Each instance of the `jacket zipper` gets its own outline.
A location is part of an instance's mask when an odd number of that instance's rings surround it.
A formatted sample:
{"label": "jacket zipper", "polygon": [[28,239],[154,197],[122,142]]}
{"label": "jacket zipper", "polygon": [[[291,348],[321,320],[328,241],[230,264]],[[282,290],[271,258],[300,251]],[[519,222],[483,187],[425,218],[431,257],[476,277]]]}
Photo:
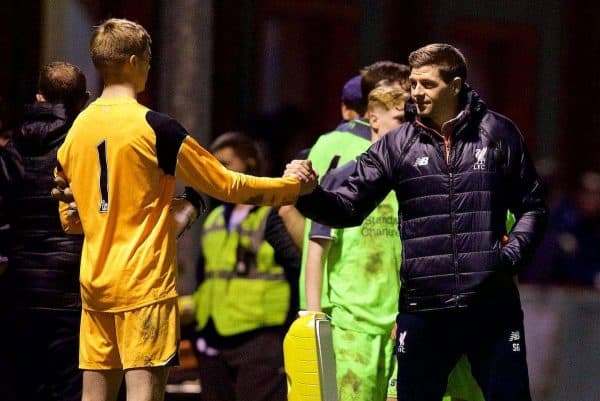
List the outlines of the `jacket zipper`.
{"label": "jacket zipper", "polygon": [[459,306],[459,295],[460,279],[458,266],[459,268],[458,257],[457,244],[455,228],[455,215],[453,206],[454,190],[454,173],[453,164],[450,157],[450,149],[448,155],[449,181],[450,179],[449,204],[450,215],[451,233],[451,237],[453,257],[453,267],[455,279],[455,295],[454,293],[455,307],[458,308]]}
{"label": "jacket zipper", "polygon": [[456,242],[455,221],[452,203],[454,195],[454,173],[453,164],[451,158],[451,145],[452,147],[451,135],[447,138],[440,133],[420,123],[418,124],[442,138],[444,145],[445,160],[448,168],[449,184],[450,191],[449,192],[449,208],[450,214],[451,234],[452,250],[453,256],[452,261],[455,280],[455,290],[453,295],[455,308],[459,309],[459,287],[458,254]]}
{"label": "jacket zipper", "polygon": [[446,137],[435,131],[443,139],[445,152],[446,162],[448,168],[449,182],[449,206],[451,230],[452,251],[453,255],[452,261],[455,280],[455,290],[453,295],[455,308],[459,308],[459,292],[460,280],[458,268],[459,267],[458,258],[458,252],[456,243],[455,220],[454,210],[452,204],[454,196],[454,165],[451,158],[451,147],[452,145],[451,136]]}
{"label": "jacket zipper", "polygon": [[[450,189],[449,202],[452,243],[453,261],[453,266],[455,278],[455,287],[454,302],[457,309],[460,307],[460,280],[458,256],[457,242],[455,228],[455,215],[452,203],[454,196],[454,168],[455,164],[452,159],[450,136],[447,142],[447,155],[449,175],[450,185]],[[455,135],[458,136],[465,126],[464,124],[456,131]]]}
{"label": "jacket zipper", "polygon": [[455,279],[455,288],[453,296],[455,309],[459,307],[459,286],[458,255],[456,241],[455,222],[455,218],[453,206],[454,190],[454,170],[451,157],[452,155],[452,145],[451,136],[446,137],[440,133],[435,132],[441,136],[444,142],[444,146],[449,179],[449,208],[451,229],[452,257],[453,270]]}

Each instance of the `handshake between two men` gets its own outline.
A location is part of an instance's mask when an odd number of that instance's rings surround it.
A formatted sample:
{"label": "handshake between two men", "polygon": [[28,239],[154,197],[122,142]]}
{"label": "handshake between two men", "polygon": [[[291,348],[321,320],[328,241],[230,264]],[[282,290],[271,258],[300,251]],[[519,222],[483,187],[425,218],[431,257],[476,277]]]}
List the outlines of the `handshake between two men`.
{"label": "handshake between two men", "polygon": [[[311,160],[293,160],[287,164],[283,176],[286,177],[296,177],[301,183],[300,195],[305,195],[310,193],[314,190],[318,183],[318,173],[313,170]],[[72,209],[72,213],[76,213],[76,204],[72,192],[65,179],[59,176],[58,175],[55,179],[56,187],[52,189],[51,193],[52,197],[58,200],[69,204],[70,208]]]}
{"label": "handshake between two men", "polygon": [[[171,204],[171,211],[175,219],[177,237],[180,237],[191,225],[206,209],[202,198],[196,194],[196,196],[179,196],[174,198]],[[301,184],[299,195],[305,195],[311,193],[318,184],[318,174],[314,171],[310,160],[294,160],[287,164],[283,176],[286,177],[295,177]],[[72,219],[78,219],[77,205],[70,187],[65,179],[58,175],[55,179],[56,186],[51,191],[52,197],[69,205],[65,213]],[[186,193],[188,192],[188,188],[186,188]]]}
{"label": "handshake between two men", "polygon": [[288,177],[292,176],[297,178],[301,184],[300,195],[305,195],[311,193],[316,187],[318,183],[318,173],[312,168],[312,164],[310,160],[293,160],[286,164],[286,168],[283,175],[284,177]]}

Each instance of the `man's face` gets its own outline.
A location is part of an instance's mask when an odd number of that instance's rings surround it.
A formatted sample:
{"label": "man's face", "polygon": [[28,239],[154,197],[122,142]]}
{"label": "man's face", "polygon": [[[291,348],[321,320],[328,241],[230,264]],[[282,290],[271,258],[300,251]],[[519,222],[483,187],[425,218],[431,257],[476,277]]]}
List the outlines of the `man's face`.
{"label": "man's face", "polygon": [[214,156],[220,161],[222,165],[230,170],[235,171],[241,173],[246,173],[248,168],[247,164],[236,154],[232,147],[226,147],[218,150],[214,152]]}
{"label": "man's face", "polygon": [[439,66],[434,65],[424,65],[426,66],[416,67],[411,70],[409,79],[411,87],[411,96],[417,107],[418,116],[427,118],[440,125],[454,116],[456,112],[457,98],[460,87],[460,78],[456,78],[448,84],[440,76]]}
{"label": "man's face", "polygon": [[396,128],[398,128],[404,120],[404,102],[400,102],[398,105],[388,110],[380,106],[376,106],[370,110],[369,115],[370,124],[375,132],[381,136]]}

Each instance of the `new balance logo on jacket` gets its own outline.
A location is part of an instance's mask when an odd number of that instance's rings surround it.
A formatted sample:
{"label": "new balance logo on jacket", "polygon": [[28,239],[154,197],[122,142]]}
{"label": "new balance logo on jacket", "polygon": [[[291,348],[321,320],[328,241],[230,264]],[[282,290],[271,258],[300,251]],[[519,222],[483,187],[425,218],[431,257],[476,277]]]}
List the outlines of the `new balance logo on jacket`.
{"label": "new balance logo on jacket", "polygon": [[520,342],[521,336],[520,331],[512,331],[510,334],[508,342],[512,343],[512,351],[515,352],[520,352]]}
{"label": "new balance logo on jacket", "polygon": [[426,156],[422,157],[418,157],[416,160],[413,165],[416,167],[419,166],[424,166],[428,165],[429,158]]}

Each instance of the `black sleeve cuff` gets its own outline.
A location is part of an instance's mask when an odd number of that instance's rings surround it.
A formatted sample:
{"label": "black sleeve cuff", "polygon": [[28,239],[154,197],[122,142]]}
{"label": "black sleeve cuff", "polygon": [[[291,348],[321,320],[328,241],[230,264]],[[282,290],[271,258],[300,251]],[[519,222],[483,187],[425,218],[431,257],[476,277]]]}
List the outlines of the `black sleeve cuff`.
{"label": "black sleeve cuff", "polygon": [[206,204],[204,200],[200,194],[195,190],[192,187],[186,186],[182,195],[181,194],[181,198],[188,200],[197,210],[199,215],[205,213],[206,209]]}

